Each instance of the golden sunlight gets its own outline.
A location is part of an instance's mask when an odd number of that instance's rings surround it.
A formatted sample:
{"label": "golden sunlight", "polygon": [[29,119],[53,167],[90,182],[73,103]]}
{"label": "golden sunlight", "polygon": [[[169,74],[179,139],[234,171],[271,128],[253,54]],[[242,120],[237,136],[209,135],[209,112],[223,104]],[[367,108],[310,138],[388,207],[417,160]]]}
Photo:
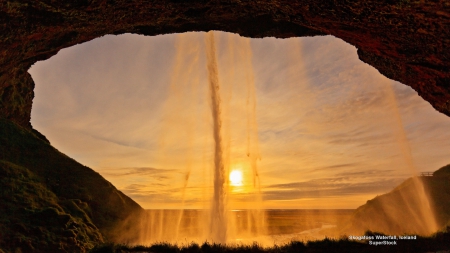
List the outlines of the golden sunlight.
{"label": "golden sunlight", "polygon": [[240,170],[234,169],[236,170],[232,170],[229,175],[230,184],[233,186],[242,186],[243,184],[243,180],[242,171]]}

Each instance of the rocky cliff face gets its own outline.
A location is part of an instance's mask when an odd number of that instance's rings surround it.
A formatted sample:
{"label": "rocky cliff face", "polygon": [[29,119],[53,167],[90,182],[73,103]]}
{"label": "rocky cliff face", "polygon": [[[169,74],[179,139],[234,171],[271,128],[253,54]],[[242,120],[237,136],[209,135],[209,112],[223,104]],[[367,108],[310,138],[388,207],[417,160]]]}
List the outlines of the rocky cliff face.
{"label": "rocky cliff face", "polygon": [[[144,211],[139,205],[117,189],[100,175],[91,169],[80,164],[53,148],[41,134],[4,119],[0,119],[0,230],[0,252],[61,252],[84,252],[103,242],[131,242],[136,236],[131,233],[123,233],[121,229],[134,225],[129,217],[138,218]],[[139,233],[136,228],[132,231]]]}
{"label": "rocky cliff face", "polygon": [[138,0],[134,1],[116,0],[8,0],[0,0],[0,117],[12,120],[26,127],[31,127],[29,122],[33,93],[33,81],[27,73],[28,68],[37,61],[46,59],[57,53],[60,49],[91,40],[106,34],[136,33],[146,35],[153,35],[180,32],[218,30],[238,33],[243,36],[256,37],[272,36],[282,38],[331,34],[357,47],[360,59],[376,68],[386,76],[410,86],[439,111],[450,116],[450,49],[450,2],[443,0],[426,1],[422,0],[368,0],[364,1],[348,0],[304,0],[300,1],[282,0],[243,1],[237,0]]}
{"label": "rocky cliff face", "polygon": [[[409,178],[390,192],[367,201],[367,203],[357,208],[350,219],[344,227],[342,232],[349,234],[363,234],[366,230],[381,232],[390,235],[415,234],[428,235],[437,231],[435,230],[446,230],[446,227],[450,228],[450,164],[434,172],[432,176]],[[428,198],[428,203],[421,202],[419,194],[421,185],[424,189]],[[423,204],[429,204],[436,219],[431,218],[426,211],[427,207]]]}

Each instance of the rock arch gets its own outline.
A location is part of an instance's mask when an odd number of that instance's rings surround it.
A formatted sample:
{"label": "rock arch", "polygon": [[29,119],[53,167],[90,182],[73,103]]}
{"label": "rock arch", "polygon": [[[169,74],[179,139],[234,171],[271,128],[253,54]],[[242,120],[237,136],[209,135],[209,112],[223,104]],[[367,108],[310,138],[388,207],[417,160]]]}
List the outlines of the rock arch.
{"label": "rock arch", "polygon": [[96,0],[56,1],[48,0],[30,1],[12,1],[0,0],[0,118],[5,118],[31,129],[30,119],[34,82],[26,70],[37,61],[47,59],[62,49],[108,34],[135,33],[145,35],[153,35],[194,31],[220,30],[256,38],[271,36],[281,38],[324,35],[331,34],[357,47],[360,59],[378,69],[383,75],[412,87],[437,110],[450,116],[450,51],[448,47],[450,40],[450,5],[446,0],[428,1],[405,1],[383,0],[353,1],[305,0],[299,1],[277,0],[244,1],[236,0],[197,0],[193,1],[171,0],[148,1]]}

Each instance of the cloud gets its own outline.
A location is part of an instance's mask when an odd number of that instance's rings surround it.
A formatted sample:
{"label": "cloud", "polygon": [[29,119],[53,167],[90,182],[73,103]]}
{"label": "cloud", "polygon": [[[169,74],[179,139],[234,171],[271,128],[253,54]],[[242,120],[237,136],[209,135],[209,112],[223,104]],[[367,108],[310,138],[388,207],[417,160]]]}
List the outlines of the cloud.
{"label": "cloud", "polygon": [[355,167],[361,164],[357,163],[345,163],[343,164],[336,164],[313,169],[312,171],[320,171],[333,169],[350,168]]}
{"label": "cloud", "polygon": [[120,137],[117,141],[113,138],[108,138],[97,135],[92,134],[87,132],[80,131],[79,133],[83,134],[90,137],[94,139],[100,140],[106,142],[112,143],[120,146],[137,148],[144,149],[146,149],[145,146],[139,143],[137,143],[133,140],[132,139],[124,140],[120,140]]}
{"label": "cloud", "polygon": [[381,133],[377,133],[369,132],[357,134],[348,133],[344,133],[340,132],[342,133],[336,134],[328,135],[329,141],[328,141],[331,145],[338,144],[355,144],[359,146],[373,145],[378,147],[383,144],[392,143],[392,139],[391,134]]}
{"label": "cloud", "polygon": [[383,169],[385,170],[380,170],[362,169],[364,170],[356,171],[349,171],[336,174],[337,177],[344,177],[359,178],[363,177],[364,178],[370,178],[383,176],[384,177],[389,177],[394,176],[394,177],[398,175],[398,171],[392,169],[390,170]]}
{"label": "cloud", "polygon": [[113,170],[117,171],[121,171],[119,172],[109,172],[109,170],[105,169],[104,170],[103,174],[109,176],[119,177],[128,176],[152,176],[152,178],[159,180],[164,180],[169,178],[168,173],[173,173],[174,171],[175,170],[159,169],[148,167],[142,167],[140,168],[116,168]]}
{"label": "cloud", "polygon": [[[150,183],[148,184],[131,184],[126,186],[119,189],[134,200],[138,202],[145,208],[155,208],[155,205],[160,206],[167,207],[171,205],[176,205],[179,209],[181,204],[190,205],[194,204],[198,206],[200,203],[204,203],[206,201],[202,197],[202,191],[206,190],[198,187],[188,187],[184,190],[183,187],[177,187],[177,184],[170,183],[166,184],[160,183]],[[213,191],[209,188],[209,192]],[[185,193],[183,196],[183,189]]]}
{"label": "cloud", "polygon": [[122,190],[130,192],[139,191],[144,188],[149,186],[141,184],[140,184],[132,184],[127,186],[123,188],[122,189]]}
{"label": "cloud", "polygon": [[[296,182],[292,183],[271,185],[264,188],[263,195],[263,200],[292,200],[306,198],[344,197],[348,197],[365,194],[378,194],[385,193],[391,190],[405,179],[398,178],[380,179],[376,179],[369,182],[359,182],[355,180],[350,180],[350,177],[337,177],[335,178],[326,178],[313,180],[302,182]],[[269,190],[273,188],[278,190]]]}

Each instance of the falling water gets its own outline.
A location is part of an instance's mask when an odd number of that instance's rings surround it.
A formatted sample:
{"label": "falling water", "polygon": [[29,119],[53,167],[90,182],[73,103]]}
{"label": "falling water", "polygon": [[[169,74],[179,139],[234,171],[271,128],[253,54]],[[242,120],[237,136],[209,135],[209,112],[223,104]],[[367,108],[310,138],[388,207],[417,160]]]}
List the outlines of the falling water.
{"label": "falling water", "polygon": [[[385,82],[384,85],[387,101],[393,113],[393,123],[392,123],[397,142],[401,152],[402,156],[411,175],[413,175],[412,181],[413,187],[413,193],[403,193],[402,197],[405,201],[404,202],[407,206],[408,211],[414,219],[410,221],[409,225],[414,232],[424,234],[430,234],[436,231],[438,228],[433,210],[424,186],[422,180],[417,176],[418,172],[413,159],[409,142],[404,129],[404,125],[400,113],[394,91],[390,83]],[[413,196],[408,196],[412,194]]]}
{"label": "falling water", "polygon": [[265,234],[265,216],[261,206],[262,198],[260,180],[257,164],[257,161],[261,159],[258,137],[258,127],[256,119],[256,101],[255,80],[252,68],[252,53],[249,39],[243,39],[241,47],[241,57],[244,61],[244,67],[246,74],[246,79],[247,97],[246,102],[247,110],[247,156],[249,160],[252,171],[253,187],[253,201],[257,206],[249,211],[247,214],[248,224],[253,224],[250,228],[250,234],[254,236]]}
{"label": "falling water", "polygon": [[[206,62],[199,61],[202,51],[198,41],[193,36],[177,35],[176,54],[166,106],[163,116],[162,125],[163,134],[159,138],[159,164],[166,167],[175,165],[171,147],[175,146],[183,151],[177,153],[177,158],[183,161],[182,179],[176,183],[181,186],[178,195],[181,205],[178,210],[148,210],[142,218],[138,244],[148,244],[158,242],[184,243],[194,241],[200,243],[207,241],[224,244],[257,241],[262,244],[262,236],[267,235],[265,227],[265,214],[262,210],[262,201],[259,175],[257,166],[260,159],[256,117],[256,93],[252,62],[252,54],[249,40],[230,36],[225,47],[230,51],[224,56],[223,76],[219,75],[219,63],[216,38],[212,31],[204,36]],[[210,143],[198,141],[206,140],[205,133],[213,137],[212,168],[204,172],[203,178],[207,178],[205,174],[211,172],[212,192],[209,183],[203,182],[203,198],[207,203],[203,210],[186,210],[186,199],[193,195],[188,186],[191,180],[196,180],[200,177],[199,165],[211,151]],[[230,185],[228,177],[232,164],[239,164],[246,178],[241,191],[233,192],[235,186]],[[207,86],[198,86],[203,65],[206,67]],[[167,131],[175,126],[181,126],[182,131],[178,131],[175,136]],[[234,211],[230,210],[235,203],[246,210]],[[204,111],[198,119],[193,118],[192,112]],[[200,123],[207,122],[212,117],[212,126]],[[231,144],[232,137],[238,142]],[[232,125],[230,118],[235,120]],[[209,216],[209,220],[202,218]],[[199,145],[205,148],[198,149]]]}
{"label": "falling water", "polygon": [[207,65],[209,85],[211,100],[211,105],[213,121],[213,133],[215,145],[214,150],[214,191],[211,212],[211,237],[215,242],[226,243],[227,235],[227,219],[225,201],[225,167],[223,157],[223,149],[221,129],[222,127],[220,89],[219,78],[216,55],[215,41],[213,32],[206,33],[206,47]]}

